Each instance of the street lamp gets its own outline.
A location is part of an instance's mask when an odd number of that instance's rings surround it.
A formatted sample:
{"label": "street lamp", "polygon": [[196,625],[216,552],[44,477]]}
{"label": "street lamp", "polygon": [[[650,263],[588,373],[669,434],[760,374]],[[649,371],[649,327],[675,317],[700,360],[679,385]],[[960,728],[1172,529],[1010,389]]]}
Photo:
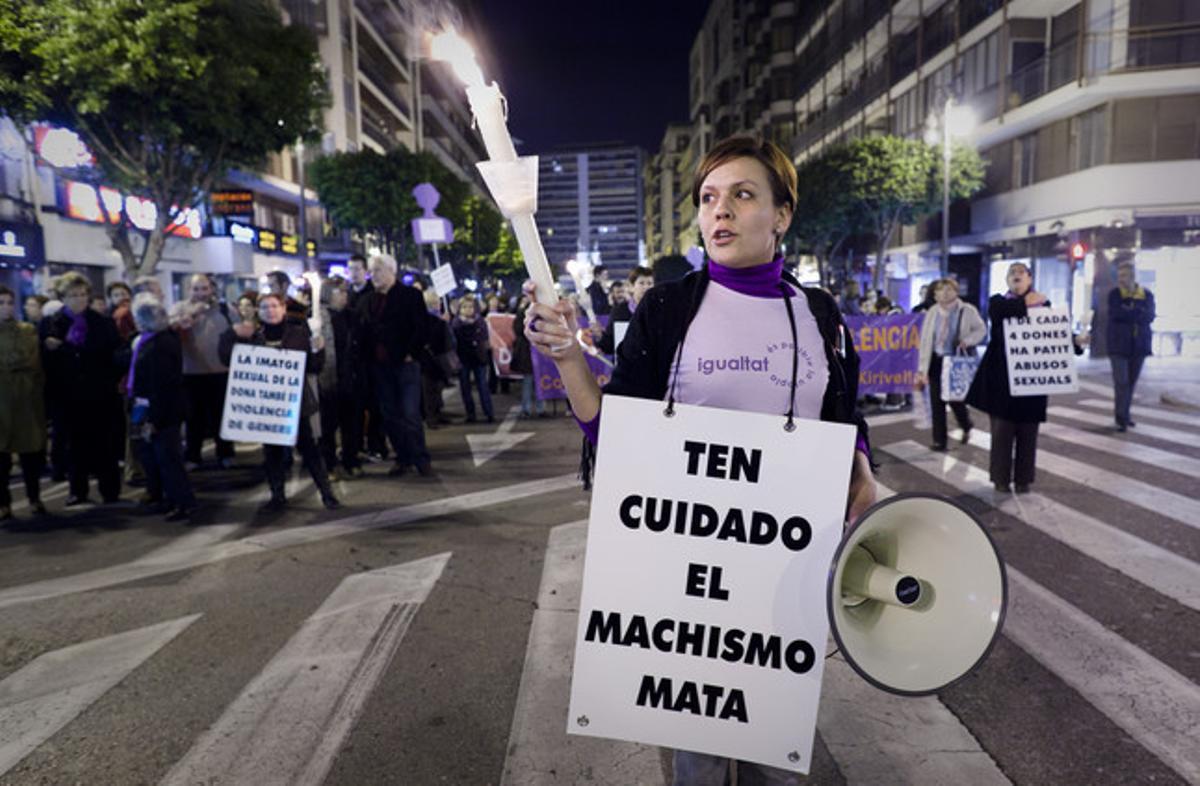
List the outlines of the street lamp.
{"label": "street lamp", "polygon": [[307,250],[307,232],[305,168],[304,158],[305,150],[304,140],[300,137],[294,147],[297,159],[298,177],[300,192],[300,203],[298,229],[300,236],[300,241],[299,245],[300,253],[305,269],[310,269],[310,262]]}
{"label": "street lamp", "polygon": [[931,145],[936,145],[940,141],[942,148],[942,219],[940,276],[944,278],[948,275],[949,253],[949,225],[951,142],[952,136],[962,137],[970,133],[975,124],[974,114],[969,107],[957,104],[952,93],[946,90],[942,107],[940,123],[936,111],[932,112],[927,121],[925,140]]}

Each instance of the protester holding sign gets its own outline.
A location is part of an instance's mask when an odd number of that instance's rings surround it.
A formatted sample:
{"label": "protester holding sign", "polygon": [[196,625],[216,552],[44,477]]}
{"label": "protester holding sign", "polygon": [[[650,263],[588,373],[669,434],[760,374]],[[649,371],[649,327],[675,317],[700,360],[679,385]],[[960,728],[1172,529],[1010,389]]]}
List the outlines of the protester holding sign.
{"label": "protester holding sign", "polygon": [[1044,396],[1011,396],[1005,341],[1004,320],[1013,317],[1026,318],[1029,309],[1050,306],[1045,295],[1034,290],[1032,274],[1026,263],[1016,262],[1009,266],[1006,278],[1009,290],[1006,294],[992,296],[988,308],[992,339],[988,346],[967,398],[968,403],[989,414],[991,431],[990,476],[997,492],[1008,492],[1014,482],[1018,493],[1027,492],[1035,477],[1036,446],[1039,423],[1046,421],[1048,397]]}
{"label": "protester holding sign", "polygon": [[[853,521],[875,501],[875,485],[869,464],[866,423],[855,409],[859,361],[833,298],[820,289],[803,287],[785,271],[778,244],[789,226],[796,201],[797,177],[790,160],[775,144],[752,137],[732,137],[716,145],[700,162],[691,193],[709,258],[704,268],[680,280],[656,286],[640,298],[609,383],[601,391],[575,338],[576,320],[569,302],[533,305],[534,320],[525,331],[533,347],[556,362],[574,413],[588,437],[596,442],[603,394],[667,401],[668,412],[678,403],[780,415],[783,427],[793,429],[795,417],[856,424],[858,433],[848,505],[849,519]],[[728,762],[713,755],[676,751],[675,783],[725,784]],[[796,774],[752,764],[740,765],[741,777],[756,782],[793,783]]]}
{"label": "protester holding sign", "polygon": [[[287,319],[285,298],[275,293],[266,293],[259,297],[260,326],[240,322],[221,336],[219,351],[222,362],[229,365],[235,344],[251,344],[307,352],[304,373],[319,373],[324,361],[323,341],[320,336],[312,336],[307,326]],[[296,445],[321,495],[323,504],[329,509],[337,509],[340,504],[333,492],[323,458],[314,438],[310,417],[318,412],[318,403],[310,386],[304,384],[303,389]],[[284,454],[292,448],[274,444],[263,444],[264,468],[271,495],[264,508],[269,511],[277,511],[286,507]]]}
{"label": "protester holding sign", "polygon": [[921,342],[916,386],[919,391],[929,384],[932,421],[932,450],[945,451],[947,444],[947,427],[946,404],[949,404],[963,433],[962,442],[967,444],[972,425],[966,404],[961,401],[945,402],[941,382],[944,359],[963,353],[973,354],[976,346],[986,338],[987,329],[977,309],[959,298],[959,286],[956,279],[946,278],[935,282],[930,286],[934,293],[935,305],[927,310],[920,330]]}

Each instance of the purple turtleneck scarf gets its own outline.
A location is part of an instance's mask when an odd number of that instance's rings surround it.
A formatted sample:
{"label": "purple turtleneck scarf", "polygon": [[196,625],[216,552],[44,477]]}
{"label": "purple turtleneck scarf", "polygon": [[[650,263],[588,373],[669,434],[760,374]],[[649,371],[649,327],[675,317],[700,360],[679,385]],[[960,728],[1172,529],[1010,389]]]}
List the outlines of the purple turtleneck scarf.
{"label": "purple turtleneck scarf", "polygon": [[82,347],[86,341],[87,333],[86,309],[78,314],[74,313],[68,307],[64,306],[62,311],[72,319],[72,323],[65,337],[66,343],[76,347]]}
{"label": "purple turtleneck scarf", "polygon": [[[784,255],[777,255],[771,262],[744,268],[731,268],[707,258],[707,269],[711,280],[741,294],[754,297],[779,299],[783,297],[783,293],[779,285],[781,281],[784,262]],[[785,284],[789,295],[794,294],[793,288]]]}

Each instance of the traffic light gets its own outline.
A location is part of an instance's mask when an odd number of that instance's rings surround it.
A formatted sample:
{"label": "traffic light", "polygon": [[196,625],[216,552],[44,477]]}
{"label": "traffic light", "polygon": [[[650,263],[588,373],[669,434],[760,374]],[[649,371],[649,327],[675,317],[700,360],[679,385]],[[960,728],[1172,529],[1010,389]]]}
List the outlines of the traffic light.
{"label": "traffic light", "polygon": [[1070,260],[1073,262],[1082,262],[1086,256],[1087,250],[1086,244],[1079,242],[1073,242],[1070,247]]}

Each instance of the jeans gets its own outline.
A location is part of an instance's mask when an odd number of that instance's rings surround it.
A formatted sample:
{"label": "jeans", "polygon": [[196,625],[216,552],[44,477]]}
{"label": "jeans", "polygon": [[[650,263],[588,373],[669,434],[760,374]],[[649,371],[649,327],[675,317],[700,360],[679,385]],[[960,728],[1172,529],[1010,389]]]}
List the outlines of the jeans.
{"label": "jeans", "polygon": [[[27,497],[31,503],[40,501],[40,476],[45,465],[46,455],[44,450],[19,454],[21,468]],[[5,451],[0,451],[0,507],[11,507],[11,495],[9,484],[12,465],[12,454]]]}
{"label": "jeans", "polygon": [[146,489],[149,499],[160,499],[164,497],[178,508],[185,509],[195,507],[196,501],[190,482],[184,468],[180,437],[180,426],[176,425],[155,431],[148,440],[135,438],[134,442],[146,477]]}
{"label": "jeans", "polygon": [[536,397],[536,381],[532,372],[525,374],[522,378],[521,411],[523,415],[529,416],[533,414],[536,404],[536,411],[539,415],[545,413],[545,406],[544,402]]}
{"label": "jeans", "polygon": [[419,466],[430,463],[430,456],[426,447],[423,423],[421,413],[421,374],[419,364],[413,360],[398,364],[382,363],[375,366],[376,391],[384,427],[396,453],[396,464],[403,466]]}
{"label": "jeans", "polygon": [[[995,484],[1008,484],[1012,481],[1021,486],[1027,486],[1033,483],[1035,476],[1036,453],[1039,422],[1016,422],[992,415],[990,419],[991,437],[990,462],[990,479]],[[1014,443],[1015,447],[1015,469],[1014,466]]]}
{"label": "jeans", "polygon": [[[724,786],[730,782],[729,773],[730,758],[706,754],[676,750],[673,757],[674,767],[674,786]],[[753,763],[738,761],[738,786],[799,786],[802,776],[798,773]]]}
{"label": "jeans", "polygon": [[1118,425],[1127,425],[1131,419],[1130,411],[1135,387],[1145,360],[1145,356],[1120,356],[1110,355],[1110,362],[1114,383],[1114,411],[1115,419]]}
{"label": "jeans", "polygon": [[973,427],[967,407],[964,402],[947,402],[942,399],[941,392],[941,381],[943,362],[943,357],[934,353],[930,360],[929,375],[930,405],[932,425],[932,439],[934,444],[945,446],[947,439],[947,422],[946,407],[948,403],[959,425],[964,431],[968,431]]}
{"label": "jeans", "polygon": [[490,391],[488,385],[487,366],[482,365],[468,366],[464,365],[459,371],[459,381],[461,394],[468,419],[475,420],[475,407],[471,391],[470,378],[474,375],[483,412],[488,419],[493,419],[494,415]]}
{"label": "jeans", "polygon": [[219,437],[221,420],[224,406],[228,373],[215,373],[211,374],[190,374],[182,376],[186,405],[186,461],[201,464],[203,442],[208,438],[215,439],[217,459],[232,459],[235,453],[233,444]]}

